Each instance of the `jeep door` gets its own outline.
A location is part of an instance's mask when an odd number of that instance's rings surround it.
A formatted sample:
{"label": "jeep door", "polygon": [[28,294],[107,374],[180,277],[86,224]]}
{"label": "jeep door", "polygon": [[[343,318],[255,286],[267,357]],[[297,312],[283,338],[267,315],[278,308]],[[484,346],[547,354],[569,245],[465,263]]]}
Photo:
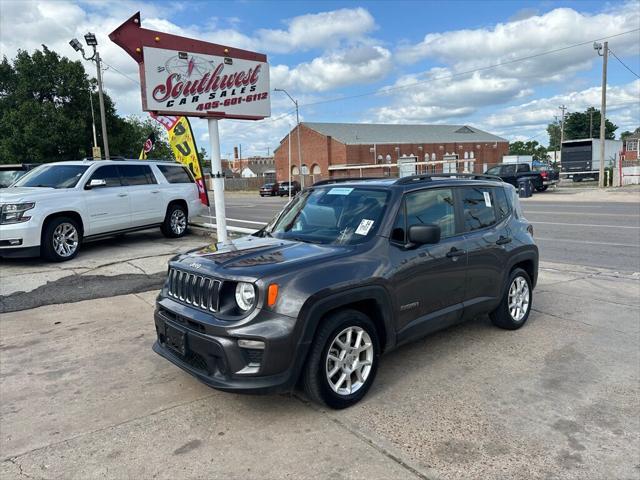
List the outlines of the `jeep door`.
{"label": "jeep door", "polygon": [[[126,187],[122,184],[117,165],[104,165],[97,168],[91,175],[85,185],[84,196],[89,219],[89,227],[85,233],[87,236],[125,229],[131,226],[130,200]],[[105,180],[105,185],[86,189],[92,180]]]}
{"label": "jeep door", "polygon": [[511,233],[508,221],[509,208],[504,189],[483,185],[459,187],[458,191],[462,208],[464,229],[468,255],[465,300],[465,317],[484,312],[499,301],[504,275],[508,260],[511,240]]}
{"label": "jeep door", "polygon": [[[391,280],[394,290],[395,308],[399,343],[447,326],[460,320],[464,295],[467,257],[464,240],[457,217],[453,188],[431,188],[406,193],[391,233],[390,252],[390,259],[393,270]],[[438,224],[441,229],[441,240],[436,244],[422,245],[415,247],[409,245],[408,236],[408,227],[421,224]]]}
{"label": "jeep door", "polygon": [[161,190],[156,179],[151,170],[150,166],[142,164],[136,165],[125,165],[118,165],[118,167],[130,198],[132,227],[136,227],[159,224],[163,221],[165,214],[166,206],[162,199]]}

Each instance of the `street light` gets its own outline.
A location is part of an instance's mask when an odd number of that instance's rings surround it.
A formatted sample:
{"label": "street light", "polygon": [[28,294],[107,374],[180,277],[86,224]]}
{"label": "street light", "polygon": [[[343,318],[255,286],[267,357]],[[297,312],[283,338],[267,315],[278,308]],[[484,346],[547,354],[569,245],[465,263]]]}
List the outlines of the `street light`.
{"label": "street light", "polygon": [[603,57],[602,74],[601,99],[600,120],[600,132],[599,136],[600,150],[600,157],[599,174],[598,178],[599,182],[599,187],[602,188],[605,186],[604,171],[606,124],[606,96],[607,78],[608,46],[608,42],[604,42],[604,45],[595,41],[593,47],[599,56]]}
{"label": "street light", "polygon": [[[281,92],[285,93],[294,104],[296,112],[297,135],[298,157],[299,162],[300,178],[301,187],[304,188],[304,177],[302,169],[302,158],[300,140],[300,130],[299,113],[298,102],[292,98],[290,94],[286,90],[277,88],[273,91]],[[289,184],[289,188],[291,189],[291,184]]]}
{"label": "street light", "polygon": [[108,161],[110,159],[107,134],[105,109],[104,104],[102,78],[101,65],[101,61],[99,53],[96,48],[98,43],[94,33],[88,32],[84,37],[87,45],[93,48],[93,56],[87,57],[81,43],[75,38],[69,42],[70,45],[75,51],[80,52],[83,58],[88,61],[92,61],[96,62],[99,99],[101,119],[101,123],[105,157]]}

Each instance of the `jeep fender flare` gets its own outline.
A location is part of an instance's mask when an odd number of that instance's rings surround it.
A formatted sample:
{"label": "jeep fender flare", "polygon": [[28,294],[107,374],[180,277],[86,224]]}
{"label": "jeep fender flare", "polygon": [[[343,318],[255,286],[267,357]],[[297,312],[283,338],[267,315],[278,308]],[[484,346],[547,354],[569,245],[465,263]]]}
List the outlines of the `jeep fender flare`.
{"label": "jeep fender flare", "polygon": [[385,338],[385,344],[380,346],[384,352],[393,348],[396,343],[396,333],[393,322],[392,302],[388,291],[383,285],[369,285],[345,289],[336,292],[320,293],[309,297],[301,309],[298,317],[301,322],[302,333],[300,342],[298,346],[298,358],[296,362],[301,370],[306,359],[309,348],[314,338],[323,317],[331,311],[362,301],[374,301],[379,311],[384,332],[380,332],[380,336]]}

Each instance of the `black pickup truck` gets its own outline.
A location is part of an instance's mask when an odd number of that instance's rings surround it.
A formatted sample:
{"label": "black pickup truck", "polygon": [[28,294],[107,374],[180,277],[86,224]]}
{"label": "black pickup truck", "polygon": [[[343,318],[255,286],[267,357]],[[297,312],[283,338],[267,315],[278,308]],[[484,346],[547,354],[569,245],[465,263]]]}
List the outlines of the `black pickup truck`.
{"label": "black pickup truck", "polygon": [[491,175],[498,176],[505,182],[517,187],[520,180],[525,179],[530,180],[536,191],[541,192],[547,190],[549,186],[558,182],[557,173],[555,177],[548,171],[532,171],[529,164],[522,163],[520,164],[502,164],[489,169],[484,173]]}

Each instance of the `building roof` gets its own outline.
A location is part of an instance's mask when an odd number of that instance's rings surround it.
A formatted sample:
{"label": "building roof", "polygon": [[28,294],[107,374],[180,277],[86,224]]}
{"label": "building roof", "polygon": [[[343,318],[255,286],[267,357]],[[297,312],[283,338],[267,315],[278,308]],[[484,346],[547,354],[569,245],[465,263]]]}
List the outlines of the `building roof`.
{"label": "building roof", "polygon": [[472,142],[509,142],[504,138],[500,137],[467,125],[443,125],[439,124],[431,125],[400,124],[328,123],[302,122],[303,125],[326,136],[330,136],[340,142],[348,145],[371,144],[400,144]]}

